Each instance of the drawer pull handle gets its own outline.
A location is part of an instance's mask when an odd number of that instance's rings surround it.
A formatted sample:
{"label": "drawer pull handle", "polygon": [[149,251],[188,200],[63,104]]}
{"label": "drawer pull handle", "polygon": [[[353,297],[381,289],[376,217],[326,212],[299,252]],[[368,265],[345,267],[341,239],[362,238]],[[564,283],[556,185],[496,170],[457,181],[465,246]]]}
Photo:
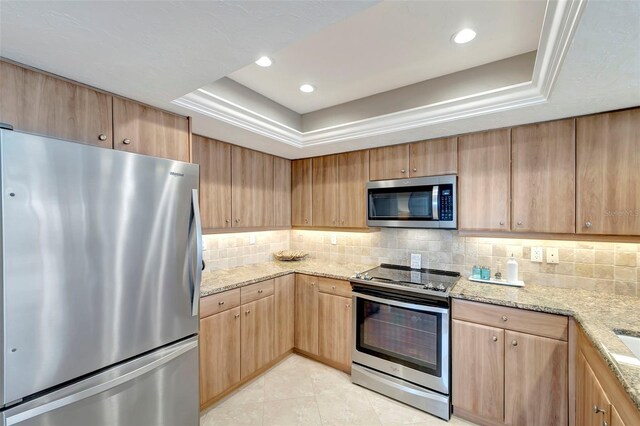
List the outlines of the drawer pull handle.
{"label": "drawer pull handle", "polygon": [[245,310],[245,315],[251,314],[249,313],[252,311],[248,310],[246,312]]}
{"label": "drawer pull handle", "polygon": [[508,320],[507,316],[504,315],[501,317],[502,321],[506,322]]}
{"label": "drawer pull handle", "polygon": [[597,404],[594,404],[593,410],[595,414],[600,413],[606,413],[606,410],[597,406]]}
{"label": "drawer pull handle", "polygon": [[259,295],[260,294],[263,293],[263,290],[259,289],[261,290],[258,290]]}
{"label": "drawer pull handle", "polygon": [[492,336],[492,340],[495,342],[497,342],[498,339],[497,336]]}
{"label": "drawer pull handle", "polygon": [[225,302],[223,301],[219,301],[218,304],[220,305],[224,305]]}
{"label": "drawer pull handle", "polygon": [[239,318],[240,314],[235,314],[234,317],[235,319]]}

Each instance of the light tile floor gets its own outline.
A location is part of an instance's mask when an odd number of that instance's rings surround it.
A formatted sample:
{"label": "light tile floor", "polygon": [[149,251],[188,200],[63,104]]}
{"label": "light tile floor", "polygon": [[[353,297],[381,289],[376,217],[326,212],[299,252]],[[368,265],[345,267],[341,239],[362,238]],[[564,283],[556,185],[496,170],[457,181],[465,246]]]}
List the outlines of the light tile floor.
{"label": "light tile floor", "polygon": [[291,355],[266,373],[232,394],[201,415],[200,426],[211,426],[222,425],[226,426],[245,425],[281,426],[296,425],[378,425],[389,426],[404,425],[427,426],[468,426],[473,424],[454,417],[448,423],[438,418],[353,384],[347,374],[309,359],[296,355]]}

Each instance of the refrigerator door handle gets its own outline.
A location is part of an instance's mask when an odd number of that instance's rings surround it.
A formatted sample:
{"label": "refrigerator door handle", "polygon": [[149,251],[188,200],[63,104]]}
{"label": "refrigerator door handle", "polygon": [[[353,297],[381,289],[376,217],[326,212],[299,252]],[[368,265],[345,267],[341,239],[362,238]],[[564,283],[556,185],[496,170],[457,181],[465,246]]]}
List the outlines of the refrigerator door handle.
{"label": "refrigerator door handle", "polygon": [[75,403],[82,400],[104,392],[109,390],[143,375],[168,363],[172,360],[193,349],[198,347],[197,336],[186,341],[174,348],[168,353],[140,367],[123,372],[113,379],[101,382],[93,386],[88,387],[72,394],[63,396],[59,398],[33,408],[6,417],[6,425],[9,426],[21,423],[29,419],[46,413]]}
{"label": "refrigerator door handle", "polygon": [[197,316],[199,313],[200,285],[201,285],[202,273],[203,250],[202,245],[202,232],[198,198],[198,189],[192,189],[192,210],[194,221],[196,237],[196,253],[195,266],[191,265],[192,270],[195,269],[195,276],[193,282],[192,316]]}

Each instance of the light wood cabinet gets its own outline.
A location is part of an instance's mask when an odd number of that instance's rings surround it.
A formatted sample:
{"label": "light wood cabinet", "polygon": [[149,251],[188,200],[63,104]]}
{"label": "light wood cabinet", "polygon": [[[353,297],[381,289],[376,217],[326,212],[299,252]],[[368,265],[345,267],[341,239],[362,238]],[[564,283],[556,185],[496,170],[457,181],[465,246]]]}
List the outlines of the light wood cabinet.
{"label": "light wood cabinet", "polygon": [[275,347],[275,355],[279,356],[293,349],[294,345],[295,304],[295,274],[289,274],[284,276],[275,278],[275,322],[276,326]]}
{"label": "light wood cabinet", "polygon": [[454,411],[459,408],[473,413],[484,418],[499,421],[503,421],[504,400],[504,330],[453,319],[452,324],[452,402],[454,406]]}
{"label": "light wood cabinet", "polygon": [[568,421],[568,346],[566,342],[512,331],[505,331],[505,372],[504,393],[505,401],[504,422],[508,425],[566,425]]}
{"label": "light wood cabinet", "polygon": [[329,361],[333,364],[345,370],[349,370],[351,365],[352,337],[352,318],[351,299],[346,297],[337,296],[324,293],[319,293],[319,317],[318,322],[319,330],[318,334],[319,342],[319,356]]}
{"label": "light wood cabinet", "polygon": [[635,109],[577,118],[576,125],[577,214],[576,219],[577,234],[640,235],[640,158],[640,108]]}
{"label": "light wood cabinet", "polygon": [[366,227],[367,210],[366,193],[366,184],[369,179],[369,151],[365,150],[339,154],[338,159],[339,172],[338,175],[338,197],[337,208],[339,212],[340,221],[338,226],[342,227],[361,228]]}
{"label": "light wood cabinet", "polygon": [[611,418],[610,425],[613,426],[624,426],[626,425],[624,421],[622,419],[620,415],[614,406],[611,406],[611,413],[610,420]]}
{"label": "light wood cabinet", "polygon": [[295,331],[295,347],[310,354],[318,355],[318,312],[319,306],[317,277],[306,275],[296,274],[295,285],[295,319],[294,323]]}
{"label": "light wood cabinet", "polygon": [[200,405],[203,406],[240,381],[240,322],[240,306],[232,309],[209,316],[200,321],[200,340],[199,344],[200,354]]}
{"label": "light wood cabinet", "polygon": [[112,96],[57,78],[0,60],[0,122],[12,125],[17,130],[85,143],[106,148],[113,148],[113,135]]}
{"label": "light wood cabinet", "polygon": [[193,134],[192,149],[193,162],[200,165],[199,203],[203,229],[224,228],[231,228],[231,145],[226,143]]}
{"label": "light wood cabinet", "polygon": [[458,214],[459,228],[463,230],[508,231],[510,227],[510,129],[501,129],[462,136],[458,138],[458,171],[459,175],[458,192]]}
{"label": "light wood cabinet", "polygon": [[[603,421],[610,422],[609,413],[610,402],[592,370],[586,360],[582,353],[578,353],[576,361],[576,424],[583,426],[602,426]],[[594,412],[594,407],[601,409],[605,412]]]}
{"label": "light wood cabinet", "polygon": [[233,145],[232,150],[232,181],[231,185],[232,195],[232,226],[241,228],[252,227],[272,227],[274,223],[273,195],[274,187],[274,166],[273,156]]}
{"label": "light wood cabinet", "polygon": [[516,127],[512,129],[512,192],[513,208],[512,231],[524,232],[575,233],[575,119],[569,119]]}
{"label": "light wood cabinet", "polygon": [[274,296],[270,296],[245,304],[241,306],[241,359],[240,363],[241,367],[241,378],[245,378],[272,361],[275,357],[275,325]]}
{"label": "light wood cabinet", "polygon": [[418,177],[442,175],[453,174],[457,174],[457,147],[457,137],[450,137],[417,142],[409,144],[409,173],[410,177]]}
{"label": "light wood cabinet", "polygon": [[326,156],[312,158],[312,206],[313,226],[324,227],[334,227],[339,226],[339,191],[338,182],[339,176],[338,159],[338,155],[330,155]]}
{"label": "light wood cabinet", "polygon": [[291,161],[291,182],[292,194],[291,198],[292,208],[291,218],[292,226],[312,226],[312,158],[296,160]]}
{"label": "light wood cabinet", "polygon": [[113,106],[114,149],[180,161],[189,162],[190,137],[188,118],[163,111],[135,102],[121,98],[113,97]]}
{"label": "light wood cabinet", "polygon": [[287,227],[291,226],[291,220],[292,208],[291,201],[292,197],[291,186],[291,161],[280,157],[273,157],[273,172],[274,176],[273,205],[274,227]]}
{"label": "light wood cabinet", "polygon": [[370,167],[369,172],[371,180],[380,180],[406,178],[409,177],[409,147],[406,143],[401,145],[395,145],[372,149],[370,151]]}

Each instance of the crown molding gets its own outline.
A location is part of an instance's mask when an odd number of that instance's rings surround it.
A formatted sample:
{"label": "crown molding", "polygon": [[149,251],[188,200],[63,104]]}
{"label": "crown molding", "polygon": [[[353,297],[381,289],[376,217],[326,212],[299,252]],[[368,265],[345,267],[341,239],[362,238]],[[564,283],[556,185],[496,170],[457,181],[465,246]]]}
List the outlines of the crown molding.
{"label": "crown molding", "polygon": [[410,109],[306,132],[291,127],[202,89],[197,90],[173,101],[172,103],[235,126],[298,148],[328,144],[355,139],[393,133],[430,125],[515,109],[545,103],[551,94],[563,62],[569,49],[587,0],[552,0],[547,3],[542,30],[531,81]]}

